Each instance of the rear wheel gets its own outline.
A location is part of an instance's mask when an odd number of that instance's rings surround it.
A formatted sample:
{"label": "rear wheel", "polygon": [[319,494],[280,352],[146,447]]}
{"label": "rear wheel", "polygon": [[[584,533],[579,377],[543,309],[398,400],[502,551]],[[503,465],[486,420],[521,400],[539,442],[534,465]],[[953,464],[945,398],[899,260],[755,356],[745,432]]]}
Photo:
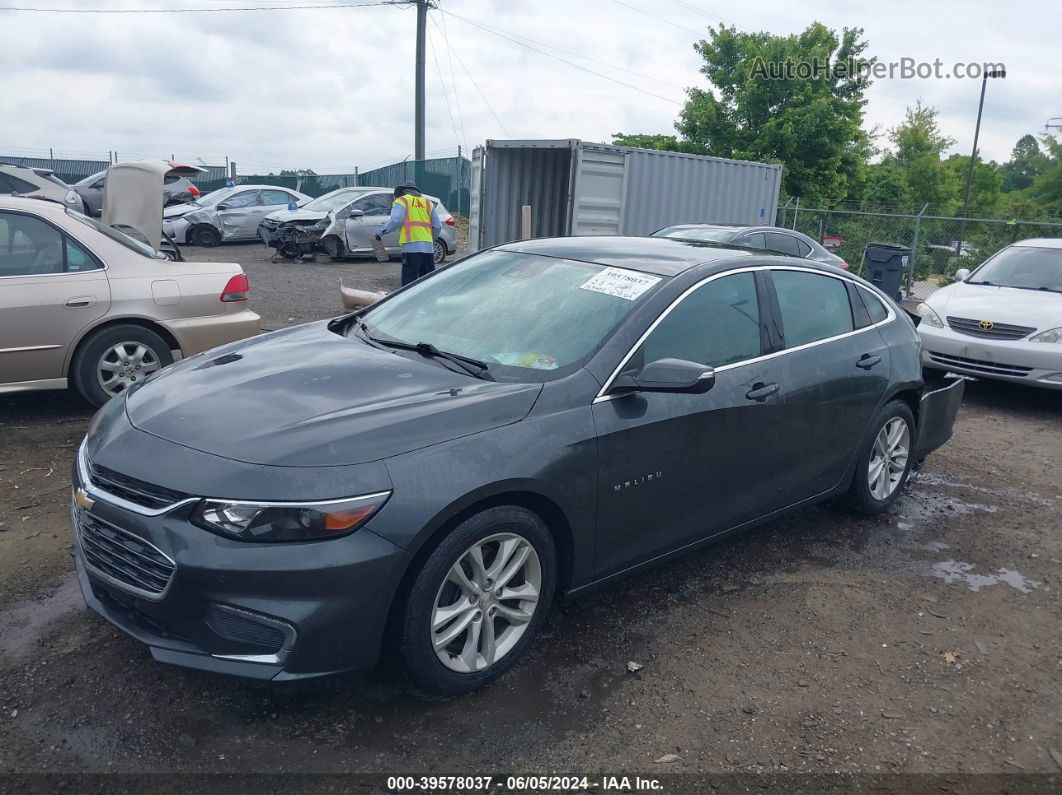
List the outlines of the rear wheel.
{"label": "rear wheel", "polygon": [[908,405],[901,401],[891,401],[879,411],[872,424],[872,432],[859,457],[848,495],[849,504],[860,512],[868,514],[880,513],[892,505],[898,498],[910,473],[913,462],[913,445],[915,426],[913,415]]}
{"label": "rear wheel", "polygon": [[98,406],[143,382],[152,374],[173,362],[173,356],[168,344],[156,333],[138,325],[119,325],[100,330],[87,338],[81,346],[71,368],[71,377],[78,390],[89,403]]}
{"label": "rear wheel", "polygon": [[556,580],[556,555],[552,537],[544,522],[533,512],[514,506],[500,506],[480,512],[454,529],[430,555],[405,597],[398,651],[408,676],[419,689],[434,695],[453,696],[473,691],[498,678],[519,659],[541,627],[550,605]]}
{"label": "rear wheel", "polygon": [[434,243],[434,264],[438,265],[444,262],[447,255],[447,248],[445,244],[442,240],[436,240]]}
{"label": "rear wheel", "polygon": [[217,247],[222,241],[221,233],[217,229],[209,225],[204,224],[193,227],[187,236],[193,245],[205,247]]}

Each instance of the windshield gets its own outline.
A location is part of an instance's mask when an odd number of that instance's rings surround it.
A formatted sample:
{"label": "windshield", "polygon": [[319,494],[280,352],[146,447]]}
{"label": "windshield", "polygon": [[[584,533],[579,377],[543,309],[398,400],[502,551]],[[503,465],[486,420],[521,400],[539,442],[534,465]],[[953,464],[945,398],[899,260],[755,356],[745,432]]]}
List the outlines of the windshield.
{"label": "windshield", "polygon": [[522,382],[551,380],[575,371],[605,342],[620,322],[664,281],[660,276],[578,261],[500,250],[494,250],[464,259],[368,310],[363,316],[372,337],[413,343],[428,342],[443,350],[486,362],[495,379]]}
{"label": "windshield", "polygon": [[731,228],[707,227],[680,227],[670,227],[654,232],[652,236],[695,241],[728,242],[733,238],[736,230]]}
{"label": "windshield", "polygon": [[137,240],[93,218],[84,215],[78,212],[67,209],[66,212],[68,216],[99,232],[109,238],[141,255],[154,259],[160,259],[159,255],[147,244]]}
{"label": "windshield", "polygon": [[362,195],[363,191],[342,190],[326,194],[316,198],[304,205],[302,209],[324,212],[329,212],[348,203],[353,201]]}
{"label": "windshield", "polygon": [[236,188],[221,188],[197,199],[193,203],[202,207],[213,206],[232,194]]}
{"label": "windshield", "polygon": [[968,283],[988,283],[999,286],[1058,291],[1062,292],[1062,249],[1054,249],[1025,246],[1011,246],[1004,249],[988,261],[968,279]]}

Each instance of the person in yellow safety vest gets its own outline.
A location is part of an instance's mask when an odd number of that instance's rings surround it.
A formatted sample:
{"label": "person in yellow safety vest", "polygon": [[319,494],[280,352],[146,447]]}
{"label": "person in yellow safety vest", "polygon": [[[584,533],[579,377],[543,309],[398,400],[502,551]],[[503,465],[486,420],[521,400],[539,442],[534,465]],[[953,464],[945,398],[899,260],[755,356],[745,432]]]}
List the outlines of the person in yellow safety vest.
{"label": "person in yellow safety vest", "polygon": [[414,182],[407,180],[394,189],[394,199],[389,219],[377,232],[376,239],[381,240],[383,236],[400,228],[399,241],[402,251],[401,285],[404,286],[434,270],[435,241],[439,238],[442,224],[437,205],[422,195]]}

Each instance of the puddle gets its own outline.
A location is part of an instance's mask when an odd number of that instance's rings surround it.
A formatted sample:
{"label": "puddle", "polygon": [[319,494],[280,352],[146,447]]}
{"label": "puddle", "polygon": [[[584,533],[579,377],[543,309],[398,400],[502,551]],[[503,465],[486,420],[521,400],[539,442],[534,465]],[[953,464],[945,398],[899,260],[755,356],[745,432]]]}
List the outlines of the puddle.
{"label": "puddle", "polygon": [[994,574],[979,574],[975,572],[973,564],[950,560],[931,565],[930,576],[939,578],[949,583],[962,582],[966,583],[970,590],[976,592],[982,588],[1000,583],[1004,583],[1023,593],[1028,593],[1040,584],[1013,570],[1001,568]]}
{"label": "puddle", "polygon": [[917,483],[938,486],[947,486],[989,495],[1009,498],[1035,505],[1046,507],[1053,505],[1053,501],[1038,494],[1011,488],[1001,487],[991,487],[967,482],[939,473],[931,473],[921,472],[918,479]]}
{"label": "puddle", "polygon": [[29,652],[51,623],[67,615],[85,609],[83,598],[76,577],[73,577],[61,585],[47,597],[17,602],[0,612],[0,656],[19,657]]}

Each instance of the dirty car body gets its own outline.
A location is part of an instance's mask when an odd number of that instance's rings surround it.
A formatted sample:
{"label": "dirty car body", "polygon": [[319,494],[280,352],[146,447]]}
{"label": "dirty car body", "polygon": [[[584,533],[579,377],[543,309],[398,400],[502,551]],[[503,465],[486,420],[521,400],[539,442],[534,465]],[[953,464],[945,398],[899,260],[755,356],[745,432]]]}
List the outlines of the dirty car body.
{"label": "dirty car body", "polygon": [[312,198],[295,190],[273,185],[242,184],[229,186],[212,192],[195,202],[166,208],[163,214],[163,230],[178,243],[207,246],[213,246],[225,242],[255,239],[258,235],[258,226],[266,216],[280,209],[309,202]]}
{"label": "dirty car body", "polygon": [[416,683],[428,691],[455,694],[481,686],[513,664],[533,636],[554,594],[577,594],[801,506],[888,486],[870,510],[885,510],[916,463],[950,437],[963,381],[926,386],[916,328],[890,299],[859,278],[803,260],[653,238],[585,237],[512,243],[460,260],[352,315],[264,335],[184,361],[97,415],[80,450],[74,476],[78,574],[89,606],[148,645],[157,660],[264,680],[300,679],[374,664],[387,639]]}

